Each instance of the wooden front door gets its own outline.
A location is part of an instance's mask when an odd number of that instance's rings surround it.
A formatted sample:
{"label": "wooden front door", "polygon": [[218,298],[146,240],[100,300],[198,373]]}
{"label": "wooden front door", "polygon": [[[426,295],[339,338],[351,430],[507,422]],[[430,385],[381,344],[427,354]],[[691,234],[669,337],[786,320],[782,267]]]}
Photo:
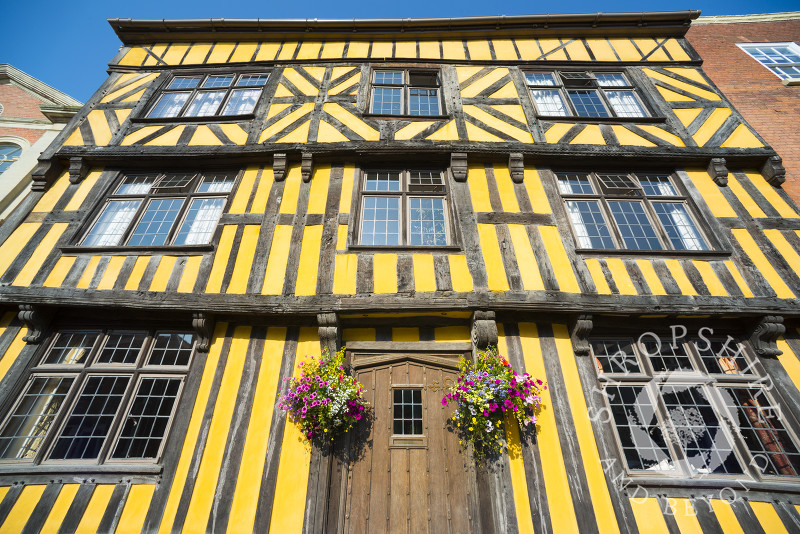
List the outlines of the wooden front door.
{"label": "wooden front door", "polygon": [[[460,447],[457,435],[447,428],[447,420],[452,414],[452,407],[443,407],[441,402],[445,388],[455,381],[457,356],[450,358],[402,358],[372,355],[354,359],[357,378],[364,386],[374,414],[373,422],[360,429],[361,439],[366,439],[361,456],[342,468],[339,486],[331,495],[338,494],[337,531],[349,533],[462,533],[478,531],[477,504],[474,473],[469,455]],[[442,366],[429,362],[436,359]]]}

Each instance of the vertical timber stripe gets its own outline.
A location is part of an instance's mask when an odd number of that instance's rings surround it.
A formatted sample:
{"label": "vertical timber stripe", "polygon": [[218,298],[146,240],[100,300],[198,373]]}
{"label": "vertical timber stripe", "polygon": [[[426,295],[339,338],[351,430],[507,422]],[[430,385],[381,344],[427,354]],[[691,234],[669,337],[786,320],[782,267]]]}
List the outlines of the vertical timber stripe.
{"label": "vertical timber stripe", "polygon": [[26,328],[21,328],[4,354],[0,358],[0,383],[2,381],[11,366],[16,360],[19,355],[26,345],[22,338],[27,335],[28,329]]}
{"label": "vertical timber stripe", "polygon": [[64,209],[64,211],[73,211],[78,210],[82,206],[83,202],[98,180],[101,174],[102,168],[91,172],[84,178],[79,187]]}
{"label": "vertical timber stripe", "polygon": [[56,263],[43,284],[44,287],[60,287],[69,273],[74,263],[77,258],[74,256],[62,256]]}
{"label": "vertical timber stripe", "polygon": [[490,201],[488,185],[485,169],[482,165],[469,165],[468,172],[467,182],[473,209],[476,212],[492,212],[493,210]]}
{"label": "vertical timber stripe", "polygon": [[750,501],[749,504],[759,522],[766,533],[773,534],[788,534],[788,531],[777,513],[772,503],[768,502],[758,502]]}
{"label": "vertical timber stripe", "polygon": [[133,534],[141,532],[156,486],[153,484],[133,484],[128,493],[120,519],[115,530],[115,534]]}
{"label": "vertical timber stripe", "polygon": [[79,484],[63,484],[57,497],[49,513],[47,518],[40,531],[40,534],[57,534],[62,523],[74,499],[77,492],[81,485]]}
{"label": "vertical timber stripe", "polygon": [[115,486],[114,484],[96,484],[90,500],[76,529],[75,534],[94,534],[98,532],[98,528],[105,512],[110,502]]}
{"label": "vertical timber stripe", "polygon": [[689,499],[685,498],[669,498],[668,501],[674,518],[679,528],[681,534],[704,534],[697,518],[697,513]]}
{"label": "vertical timber stripe", "polygon": [[597,290],[598,294],[611,294],[612,292],[609,286],[606,278],[599,261],[597,258],[586,258],[585,262]]}
{"label": "vertical timber stripe", "polygon": [[714,512],[716,518],[725,534],[745,534],[735,514],[729,501],[721,499],[710,499],[709,501]]}
{"label": "vertical timber stripe", "polygon": [[720,190],[719,186],[714,183],[708,173],[704,170],[700,171],[687,171],[687,174],[704,199],[707,205],[715,217],[736,217],[737,215]]}
{"label": "vertical timber stripe", "polygon": [[262,294],[275,295],[281,294],[283,290],[285,274],[289,253],[291,246],[291,236],[293,227],[289,225],[276,225],[274,232],[266,269],[264,283],[262,290]]}
{"label": "vertical timber stripe", "polygon": [[563,244],[560,234],[555,226],[546,226],[540,225],[538,228],[554,270],[560,291],[574,293],[579,293],[580,289],[573,268]]}
{"label": "vertical timber stripe", "polygon": [[531,202],[532,208],[534,213],[550,214],[552,211],[543,187],[541,175],[535,168],[527,167],[524,169],[523,182],[527,191]]}
{"label": "vertical timber stripe", "polygon": [[82,276],[78,281],[76,287],[80,289],[85,289],[89,288],[91,282],[94,276],[98,266],[102,257],[100,256],[92,256],[83,272]]}
{"label": "vertical timber stripe", "polygon": [[257,225],[246,225],[244,229],[238,250],[230,282],[227,289],[227,293],[232,294],[243,294],[246,292],[254,258],[256,254],[256,247],[258,240],[261,226]]}
{"label": "vertical timber stripe", "polygon": [[163,292],[165,291],[174,267],[177,260],[177,256],[162,256],[158,266],[155,272],[149,288],[150,291]]}
{"label": "vertical timber stripe", "polygon": [[261,171],[254,199],[250,209],[250,213],[265,213],[269,196],[274,180],[274,173],[272,169],[268,167],[261,170]]}
{"label": "vertical timber stripe", "polygon": [[276,392],[278,391],[281,362],[287,331],[284,327],[271,327],[267,331],[253,403],[231,508],[230,517],[236,519],[228,523],[228,531],[244,534],[253,532],[262,479],[267,453],[267,445],[270,439],[270,431],[275,405]]}
{"label": "vertical timber stripe", "polygon": [[28,521],[30,516],[45,490],[47,485],[27,485],[22,490],[13,507],[0,527],[0,533],[6,533],[21,532]]}
{"label": "vertical timber stripe", "polygon": [[491,224],[478,224],[477,227],[486,270],[489,290],[495,292],[509,291],[509,286],[505,270],[503,263],[495,225]]}
{"label": "vertical timber stripe", "polygon": [[655,270],[651,261],[646,259],[636,259],[635,261],[641,272],[646,282],[650,289],[652,294],[657,295],[665,295],[666,292]]}
{"label": "vertical timber stripe", "polygon": [[800,390],[800,356],[794,353],[784,338],[779,338],[777,341],[777,346],[783,352],[777,358],[798,390]]}
{"label": "vertical timber stripe", "polygon": [[225,225],[223,228],[211,271],[205,291],[208,293],[219,293],[221,290],[231,251],[234,244],[234,240],[237,229],[237,225]]}
{"label": "vertical timber stripe", "polygon": [[606,480],[592,427],[592,422],[589,417],[587,405],[583,391],[568,330],[565,324],[553,324],[553,332],[556,346],[573,418],[575,432],[579,445],[598,528],[600,534],[620,533]]}
{"label": "vertical timber stripe", "polygon": [[339,206],[339,213],[350,213],[350,211],[352,200],[352,194],[356,172],[354,165],[345,165],[343,173],[342,190]]}
{"label": "vertical timber stripe", "polygon": [[206,532],[213,503],[228,436],[244,367],[250,336],[252,330],[251,326],[237,326],[234,331],[224,371],[216,400],[212,417],[195,482],[183,529],[187,533],[202,533]]}
{"label": "vertical timber stripe", "polygon": [[524,290],[528,291],[535,290],[545,290],[544,285],[528,234],[524,225],[512,224],[508,224],[509,235],[510,234],[521,276]]}
{"label": "vertical timber stripe", "polygon": [[374,261],[373,275],[374,279],[374,293],[397,293],[398,286],[397,283],[397,254],[374,254]]}
{"label": "vertical timber stripe", "polygon": [[[549,515],[554,534],[577,533],[579,530],[567,473],[563,461],[563,456],[549,390],[544,390],[541,394],[543,406],[547,407],[540,412],[540,424],[537,428],[537,440],[541,457],[547,497],[550,508]],[[545,374],[545,366],[537,326],[532,323],[519,323],[519,332],[526,372],[535,376]]]}
{"label": "vertical timber stripe", "polygon": [[245,171],[242,178],[229,210],[229,213],[238,214],[246,213],[245,212],[255,182],[258,175],[259,167],[248,167]]}
{"label": "vertical timber stripe", "polygon": [[697,293],[687,276],[679,260],[671,259],[665,259],[664,261],[670,273],[675,280],[682,294],[685,295],[695,296]]}
{"label": "vertical timber stripe", "polygon": [[[533,521],[530,506],[527,481],[522,453],[522,448],[517,421],[513,415],[508,414],[505,423],[510,476],[512,485],[518,532],[522,534],[534,534]],[[503,325],[498,323],[498,350],[501,355],[510,358]]]}
{"label": "vertical timber stripe", "polygon": [[98,290],[109,290],[113,289],[124,263],[127,258],[126,256],[113,256],[110,260],[97,287]]}
{"label": "vertical timber stripe", "polygon": [[732,229],[731,231],[736,239],[739,243],[744,251],[750,258],[760,273],[768,282],[779,298],[795,298],[795,294],[793,293],[770,263],[747,229]]}
{"label": "vertical timber stripe", "polygon": [[631,498],[630,502],[640,534],[669,534],[669,530],[667,526],[657,498],[653,497],[646,497],[644,498]]}
{"label": "vertical timber stripe", "polygon": [[311,296],[316,294],[319,266],[319,261],[322,235],[323,229],[323,225],[313,225],[304,227],[301,243],[301,247],[297,277],[295,284],[295,294],[299,296]]}
{"label": "vertical timber stripe", "polygon": [[621,295],[636,295],[637,292],[629,274],[627,271],[623,262],[620,258],[607,258],[606,264]]}
{"label": "vertical timber stripe", "polygon": [[508,167],[495,166],[493,169],[502,206],[504,212],[519,212],[520,209]]}
{"label": "vertical timber stripe", "polygon": [[710,262],[704,261],[693,260],[692,264],[695,266],[700,273],[704,283],[712,296],[730,296],[724,287],[724,286],[714,271]]}
{"label": "vertical timber stripe", "polygon": [[124,289],[134,291],[138,290],[141,281],[151,257],[152,256],[139,256],[136,261],[129,277],[125,285]]}
{"label": "vertical timber stripe", "polygon": [[334,270],[333,294],[349,294],[351,295],[356,293],[357,272],[358,255],[352,254],[336,255]]}
{"label": "vertical timber stripe", "polygon": [[22,250],[25,247],[41,225],[38,223],[22,223],[9,237],[0,247],[0,274],[4,273],[13,262]]}
{"label": "vertical timber stripe", "polygon": [[[269,532],[279,534],[301,532],[303,525],[307,486],[305,482],[308,476],[310,463],[310,453],[296,424],[287,421],[284,430],[274,496]],[[317,328],[305,327],[300,329],[293,369],[302,361],[319,357],[321,353]]]}
{"label": "vertical timber stripe", "polygon": [[45,236],[41,240],[31,256],[15,279],[12,285],[26,286],[30,285],[34,278],[53,249],[68,225],[68,223],[56,223],[50,229]]}
{"label": "vertical timber stripe", "polygon": [[172,529],[177,511],[193,458],[208,401],[225,339],[225,335],[228,325],[224,322],[217,322],[215,331],[205,364],[200,385],[198,389],[175,474],[172,483],[158,532],[162,534],[168,534]]}

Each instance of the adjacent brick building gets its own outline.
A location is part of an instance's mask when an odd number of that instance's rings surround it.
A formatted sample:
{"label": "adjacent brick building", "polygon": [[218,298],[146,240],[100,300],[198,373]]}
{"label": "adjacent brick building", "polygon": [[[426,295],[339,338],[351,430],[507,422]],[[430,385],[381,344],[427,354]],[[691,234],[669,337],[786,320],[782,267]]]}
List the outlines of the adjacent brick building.
{"label": "adjacent brick building", "polygon": [[701,17],[694,21],[687,34],[687,38],[703,59],[703,69],[712,80],[726,95],[745,118],[783,158],[787,181],[783,187],[796,202],[800,202],[800,139],[795,132],[800,121],[800,65],[783,79],[772,70],[776,65],[790,65],[789,58],[774,56],[780,63],[771,63],[768,55],[765,62],[773,67],[764,66],[744,49],[749,49],[752,55],[755,47],[746,47],[748,43],[781,44],[800,55],[800,12],[752,15]]}

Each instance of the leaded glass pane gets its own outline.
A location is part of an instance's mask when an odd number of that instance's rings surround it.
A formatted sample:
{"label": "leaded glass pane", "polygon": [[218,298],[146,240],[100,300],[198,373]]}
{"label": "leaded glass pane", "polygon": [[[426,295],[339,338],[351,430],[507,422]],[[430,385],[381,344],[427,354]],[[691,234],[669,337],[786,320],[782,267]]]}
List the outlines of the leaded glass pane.
{"label": "leaded glass pane", "polygon": [[231,92],[231,95],[222,112],[222,115],[232,115],[247,114],[252,112],[261,94],[261,89],[236,89]]}
{"label": "leaded glass pane", "polygon": [[425,89],[413,87],[409,89],[409,115],[439,115],[439,106],[438,89]]}
{"label": "leaded glass pane", "polygon": [[175,245],[203,244],[209,242],[216,228],[225,203],[225,198],[194,198],[191,203],[184,219],[174,240]]}
{"label": "leaded glass pane", "polygon": [[558,174],[558,181],[559,189],[562,194],[594,194],[594,189],[588,176],[584,174]]}
{"label": "leaded glass pane", "polygon": [[668,176],[648,175],[639,175],[639,181],[646,196],[673,196],[678,195]]}
{"label": "leaded glass pane", "polygon": [[119,195],[127,194],[134,195],[134,194],[143,195],[147,194],[150,190],[155,182],[157,177],[156,175],[127,175],[115,193]]}
{"label": "leaded glass pane", "polygon": [[668,340],[657,340],[651,336],[644,336],[638,342],[638,347],[642,353],[648,357],[653,368],[654,372],[681,371],[693,371],[694,369],[689,356],[683,344],[677,343],[673,346]]}
{"label": "leaded glass pane", "polygon": [[363,201],[363,206],[361,230],[361,244],[370,245],[400,245],[400,199],[396,197],[374,197],[364,196]]}
{"label": "leaded glass pane", "polygon": [[608,117],[609,114],[604,105],[601,98],[596,90],[590,89],[584,90],[569,90],[568,93],[574,107],[577,116],[586,117]]}
{"label": "leaded glass pane", "polygon": [[611,249],[615,248],[614,242],[612,238],[607,224],[599,206],[599,202],[595,200],[585,201],[568,200],[566,204],[567,211],[572,222],[579,245],[583,248],[606,249]]}
{"label": "leaded glass pane", "polygon": [[445,211],[443,198],[428,197],[420,198],[410,197],[409,202],[409,237],[411,245],[447,245],[447,240]]}
{"label": "leaded glass pane", "polygon": [[694,341],[693,343],[708,373],[713,374],[726,374],[733,375],[748,374],[753,374],[753,370],[745,357],[743,346],[738,343],[730,337],[724,340],[720,339],[704,340]]}
{"label": "leaded glass pane", "polygon": [[641,369],[634,348],[632,339],[593,339],[590,343],[591,348],[599,373],[640,373]]}
{"label": "leaded glass pane", "polygon": [[602,87],[613,87],[628,86],[629,84],[626,79],[624,75],[620,73],[604,73],[606,74],[596,73],[595,76],[599,85]]}
{"label": "leaded glass pane", "polygon": [[43,365],[82,364],[86,363],[86,360],[99,334],[95,332],[75,332],[65,331],[59,333],[53,345],[45,357],[42,362]]}
{"label": "leaded glass pane", "polygon": [[194,344],[194,334],[175,332],[159,332],[155,337],[153,348],[147,362],[147,365],[167,366],[185,366],[189,363]]}
{"label": "leaded glass pane", "polygon": [[402,95],[403,89],[398,87],[375,87],[373,90],[372,112],[378,114],[385,114],[398,115],[402,114]]}
{"label": "leaded glass pane", "polygon": [[189,92],[176,92],[172,93],[164,93],[152,109],[148,115],[149,118],[168,118],[177,117],[191,93]]}
{"label": "leaded glass pane", "polygon": [[114,246],[119,244],[123,236],[139,207],[141,200],[115,200],[109,201],[102,213],[91,229],[82,243],[85,246]]}
{"label": "leaded glass pane", "polygon": [[690,216],[684,203],[658,202],[653,204],[653,207],[670,240],[672,247],[676,250],[707,250],[707,246]]}
{"label": "leaded glass pane", "polygon": [[146,337],[146,333],[126,332],[110,333],[107,338],[106,342],[97,359],[97,363],[114,364],[135,364]]}
{"label": "leaded glass pane", "polygon": [[207,88],[228,87],[232,83],[234,76],[232,75],[210,75],[205,81],[202,85],[202,87]]}
{"label": "leaded glass pane", "polygon": [[636,97],[633,91],[629,90],[625,91],[606,91],[606,95],[615,113],[619,117],[643,117],[647,116],[643,108]]}
{"label": "leaded glass pane", "polygon": [[403,71],[376,71],[375,74],[375,84],[384,84],[403,85]]}
{"label": "leaded glass pane", "polygon": [[156,458],[167,429],[180,390],[181,378],[147,378],[142,379],[135,395],[129,412],[122,426],[121,433],[113,452],[112,457],[116,459],[143,458]]}
{"label": "leaded glass pane", "polygon": [[221,91],[204,91],[198,92],[185,112],[185,116],[191,117],[202,116],[211,116],[215,115],[227,91]]}
{"label": "leaded glass pane", "polygon": [[659,250],[663,248],[650,221],[645,213],[644,208],[641,202],[618,201],[609,201],[608,204],[626,248],[636,250]]}
{"label": "leaded glass pane", "polygon": [[397,435],[419,435],[423,433],[422,418],[422,406],[421,391],[418,389],[395,389],[393,393],[393,433]]}
{"label": "leaded glass pane", "polygon": [[570,114],[559,89],[531,89],[531,93],[539,115],[566,116]]}
{"label": "leaded glass pane", "polygon": [[401,181],[399,173],[391,172],[372,172],[365,175],[365,191],[400,191]]}
{"label": "leaded glass pane", "polygon": [[202,177],[201,182],[197,189],[197,192],[206,193],[226,193],[232,190],[235,180],[234,176],[227,174],[207,174]]}
{"label": "leaded glass pane", "polygon": [[170,199],[154,199],[150,201],[145,212],[136,227],[128,242],[128,246],[157,246],[166,244],[169,233],[185,200],[181,198],[172,198]]}
{"label": "leaded glass pane", "polygon": [[172,81],[168,87],[168,89],[191,89],[197,87],[201,80],[203,76],[192,76],[190,77],[175,77]]}
{"label": "leaded glass pane", "polygon": [[268,74],[245,74],[240,77],[236,85],[241,87],[242,86],[260,86],[265,85],[268,79]]}
{"label": "leaded glass pane", "polygon": [[532,72],[526,72],[525,76],[527,84],[531,85],[542,86],[555,86],[556,82],[554,77],[552,73]]}

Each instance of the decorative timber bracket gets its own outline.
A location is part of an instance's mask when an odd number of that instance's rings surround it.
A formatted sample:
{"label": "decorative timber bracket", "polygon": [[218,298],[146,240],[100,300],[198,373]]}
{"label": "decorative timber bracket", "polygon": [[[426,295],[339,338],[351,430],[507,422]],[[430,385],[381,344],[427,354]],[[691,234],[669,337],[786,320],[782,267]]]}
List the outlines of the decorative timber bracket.
{"label": "decorative timber bracket", "polygon": [[53,310],[34,305],[20,304],[19,309],[18,317],[28,329],[27,335],[23,337],[23,341],[30,344],[37,344],[42,340],[44,336],[53,314]]}
{"label": "decorative timber bracket", "polygon": [[303,181],[307,183],[311,180],[313,169],[313,157],[312,153],[304,152],[301,156],[301,173]]}
{"label": "decorative timber bracket", "polygon": [[485,349],[491,345],[496,345],[498,341],[498,332],[496,322],[495,311],[477,310],[473,312],[471,323],[471,334],[473,345],[478,349]]}
{"label": "decorative timber bracket", "polygon": [[750,337],[750,342],[753,349],[758,355],[772,357],[781,355],[782,351],[777,346],[776,339],[786,332],[786,328],[783,323],[784,320],[782,316],[763,316],[755,326]]}
{"label": "decorative timber bracket", "polygon": [[31,191],[36,192],[43,192],[47,190],[49,186],[55,179],[61,171],[61,166],[56,160],[40,160],[37,166],[32,173],[32,180]]}
{"label": "decorative timber bracket", "polygon": [[208,352],[210,347],[213,334],[215,320],[213,315],[206,312],[193,312],[192,325],[197,336],[197,350],[200,352]]}
{"label": "decorative timber bracket", "polygon": [[509,156],[509,167],[510,175],[514,183],[522,183],[524,176],[524,157],[522,153],[511,153]]}
{"label": "decorative timber bracket", "polygon": [[71,183],[76,184],[83,180],[87,174],[89,168],[83,158],[79,157],[70,158],[69,163],[69,180]]}
{"label": "decorative timber bracket", "polygon": [[331,353],[335,352],[339,348],[340,344],[341,331],[337,313],[317,313],[318,333],[321,344]]}
{"label": "decorative timber bracket", "polygon": [[583,314],[578,316],[571,330],[571,338],[575,354],[585,356],[590,354],[590,349],[589,336],[593,328],[593,322],[592,315],[588,314]]}
{"label": "decorative timber bracket", "polygon": [[729,172],[724,158],[711,158],[707,171],[717,185],[721,187],[726,187],[728,183],[728,174]]}
{"label": "decorative timber bracket", "polygon": [[287,153],[273,153],[273,169],[274,177],[275,181],[283,181],[285,178],[287,167]]}
{"label": "decorative timber bracket", "polygon": [[782,157],[775,155],[768,158],[760,171],[770,185],[777,187],[785,182],[785,169],[782,164]]}
{"label": "decorative timber bracket", "polygon": [[451,153],[451,169],[454,179],[459,182],[463,182],[466,181],[467,175],[467,153]]}

